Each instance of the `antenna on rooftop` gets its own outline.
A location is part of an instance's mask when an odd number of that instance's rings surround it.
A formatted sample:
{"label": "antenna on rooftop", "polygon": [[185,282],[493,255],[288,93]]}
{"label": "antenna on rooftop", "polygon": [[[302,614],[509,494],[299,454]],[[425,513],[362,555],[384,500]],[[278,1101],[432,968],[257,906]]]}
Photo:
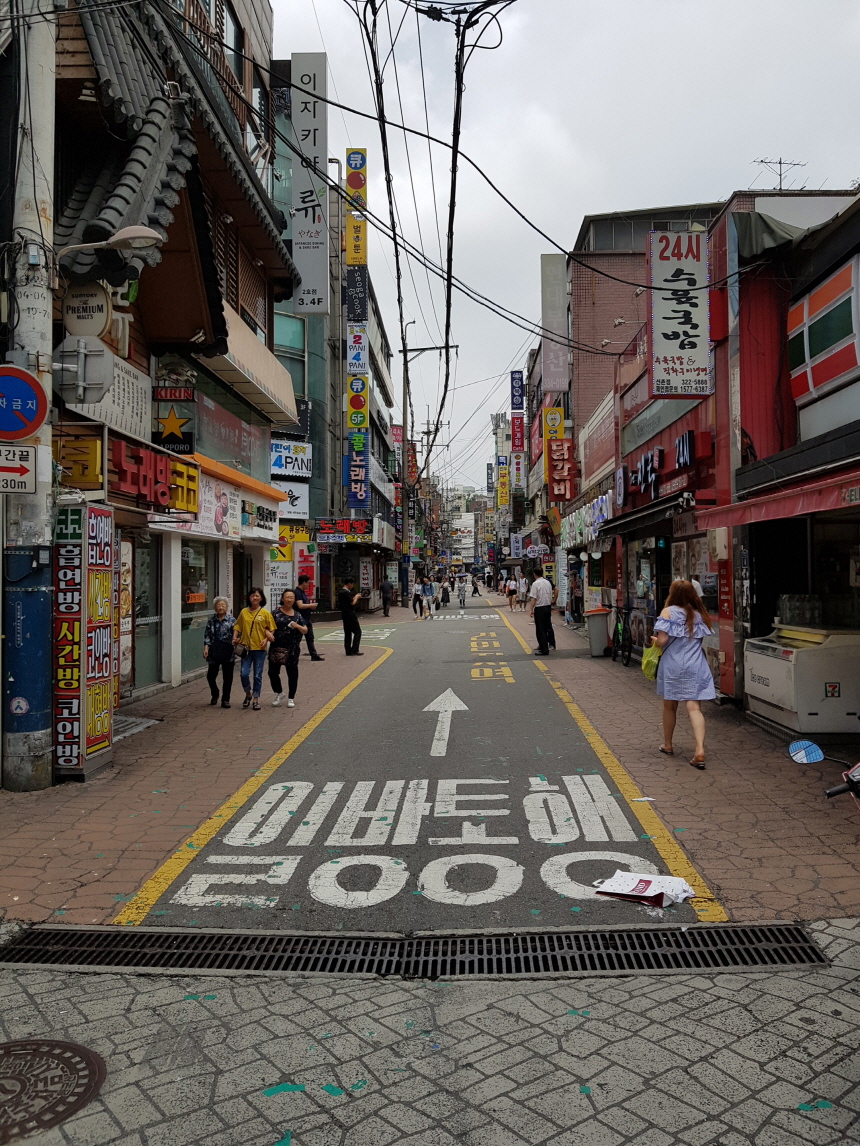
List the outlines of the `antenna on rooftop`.
{"label": "antenna on rooftop", "polygon": [[780,157],[777,159],[759,158],[752,162],[768,169],[773,174],[777,176],[778,180],[778,188],[781,192],[784,188],[783,183],[785,177],[791,169],[808,166],[806,162],[794,161],[789,161]]}

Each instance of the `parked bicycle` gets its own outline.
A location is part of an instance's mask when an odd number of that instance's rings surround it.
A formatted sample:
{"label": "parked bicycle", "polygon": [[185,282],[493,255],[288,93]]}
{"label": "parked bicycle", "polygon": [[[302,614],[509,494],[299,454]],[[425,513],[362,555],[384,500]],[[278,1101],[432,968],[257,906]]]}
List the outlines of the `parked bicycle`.
{"label": "parked bicycle", "polygon": [[612,637],[611,654],[612,660],[616,661],[620,652],[622,663],[625,667],[629,665],[632,657],[633,645],[632,634],[630,624],[630,609],[623,608],[616,606]]}

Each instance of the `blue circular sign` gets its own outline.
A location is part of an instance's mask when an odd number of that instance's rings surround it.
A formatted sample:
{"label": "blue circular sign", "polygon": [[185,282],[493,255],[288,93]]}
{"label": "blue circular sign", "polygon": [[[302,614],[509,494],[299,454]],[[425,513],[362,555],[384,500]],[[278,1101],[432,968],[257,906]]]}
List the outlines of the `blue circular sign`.
{"label": "blue circular sign", "polygon": [[359,151],[352,151],[347,154],[346,161],[348,167],[352,170],[359,170],[366,166],[366,155]]}
{"label": "blue circular sign", "polygon": [[39,429],[45,420],[48,408],[47,398],[39,380],[26,370],[15,366],[0,366],[0,441],[13,441],[31,436]]}

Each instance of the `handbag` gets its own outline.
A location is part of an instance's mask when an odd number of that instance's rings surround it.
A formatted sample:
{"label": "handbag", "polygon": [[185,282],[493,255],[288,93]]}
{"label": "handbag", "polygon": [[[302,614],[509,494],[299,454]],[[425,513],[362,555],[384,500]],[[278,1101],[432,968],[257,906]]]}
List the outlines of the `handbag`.
{"label": "handbag", "polygon": [[[240,642],[235,647],[238,655],[242,660],[249,656],[252,650],[251,650],[250,646]],[[254,626],[259,616],[259,612],[254,618],[252,622],[249,638],[253,636]]]}
{"label": "handbag", "polygon": [[641,661],[641,669],[646,679],[653,681],[656,680],[660,657],[662,654],[662,649],[658,646],[654,645],[650,645],[643,650]]}

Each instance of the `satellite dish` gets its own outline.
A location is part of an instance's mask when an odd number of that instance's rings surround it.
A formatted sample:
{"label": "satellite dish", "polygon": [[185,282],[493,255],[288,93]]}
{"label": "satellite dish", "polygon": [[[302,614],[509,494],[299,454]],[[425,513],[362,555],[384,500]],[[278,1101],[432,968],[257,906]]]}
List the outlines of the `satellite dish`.
{"label": "satellite dish", "polygon": [[789,744],[788,749],[788,753],[794,762],[807,764],[818,763],[824,760],[825,756],[821,748],[813,742],[808,740],[797,740]]}

